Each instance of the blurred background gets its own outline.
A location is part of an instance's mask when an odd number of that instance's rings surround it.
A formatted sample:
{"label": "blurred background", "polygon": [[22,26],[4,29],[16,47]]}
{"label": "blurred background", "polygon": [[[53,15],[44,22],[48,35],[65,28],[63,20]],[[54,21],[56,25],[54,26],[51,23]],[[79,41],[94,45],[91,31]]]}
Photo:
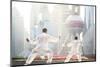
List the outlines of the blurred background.
{"label": "blurred background", "polygon": [[[59,43],[55,44],[50,43],[50,47],[53,51],[54,55],[57,55],[61,48],[63,42],[66,42],[71,40],[71,36],[75,36],[77,32],[78,36],[82,31],[84,33],[83,38],[83,43],[84,43],[83,47],[84,55],[89,56],[95,56],[95,7],[93,6],[83,6],[75,5],[53,4],[41,3],[17,2],[13,1],[15,2],[12,2],[12,41],[11,50],[11,54],[13,58],[26,58],[29,54],[30,53],[33,46],[30,44],[26,42],[26,38],[29,37],[30,37],[31,40],[34,40],[36,36],[40,34],[42,29],[42,28],[46,27],[48,30],[48,34],[59,38]],[[65,47],[61,52],[59,55],[61,55],[65,56],[67,53],[67,47]]]}

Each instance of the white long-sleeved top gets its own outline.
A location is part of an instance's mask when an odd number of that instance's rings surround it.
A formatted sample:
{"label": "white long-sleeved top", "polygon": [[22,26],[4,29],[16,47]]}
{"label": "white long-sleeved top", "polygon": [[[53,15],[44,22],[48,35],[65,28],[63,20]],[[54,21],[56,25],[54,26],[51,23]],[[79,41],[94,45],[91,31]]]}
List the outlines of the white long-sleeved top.
{"label": "white long-sleeved top", "polygon": [[36,49],[38,48],[39,49],[46,49],[44,50],[48,49],[47,50],[49,49],[48,44],[48,43],[53,42],[57,42],[58,40],[58,39],[46,33],[43,33],[41,34],[36,37],[36,40],[37,42],[35,50]]}
{"label": "white long-sleeved top", "polygon": [[81,46],[83,45],[81,41],[79,40],[74,40],[67,44],[68,47],[70,47],[69,55],[70,54],[74,55],[81,54],[80,49]]}

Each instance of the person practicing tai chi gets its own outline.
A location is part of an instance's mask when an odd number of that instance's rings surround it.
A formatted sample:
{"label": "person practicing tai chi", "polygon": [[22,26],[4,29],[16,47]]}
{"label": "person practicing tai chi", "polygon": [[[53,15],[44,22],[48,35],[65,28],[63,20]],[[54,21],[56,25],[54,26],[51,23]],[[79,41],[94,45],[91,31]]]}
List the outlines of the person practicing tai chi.
{"label": "person practicing tai chi", "polygon": [[[34,59],[38,56],[40,56],[41,59],[45,59],[45,56],[47,56],[47,63],[51,63],[52,61],[53,55],[52,51],[49,47],[48,44],[49,46],[49,42],[52,42],[57,43],[58,41],[58,39],[48,34],[47,35],[47,30],[48,29],[44,28],[42,29],[42,33],[36,37],[36,43],[35,41],[36,46],[32,51],[30,55],[28,57],[25,64],[26,65],[33,63],[31,62],[35,60]],[[29,42],[28,38],[27,41]]]}
{"label": "person practicing tai chi", "polygon": [[72,57],[75,56],[76,56],[79,62],[82,61],[82,56],[81,58],[82,52],[81,54],[80,50],[83,45],[82,41],[83,39],[82,40],[83,37],[82,36],[83,32],[82,34],[81,32],[80,37],[76,36],[74,38],[74,40],[73,40],[68,43],[67,42],[67,46],[70,48],[70,52],[69,50],[67,57],[66,55],[66,58],[64,62],[69,62]]}

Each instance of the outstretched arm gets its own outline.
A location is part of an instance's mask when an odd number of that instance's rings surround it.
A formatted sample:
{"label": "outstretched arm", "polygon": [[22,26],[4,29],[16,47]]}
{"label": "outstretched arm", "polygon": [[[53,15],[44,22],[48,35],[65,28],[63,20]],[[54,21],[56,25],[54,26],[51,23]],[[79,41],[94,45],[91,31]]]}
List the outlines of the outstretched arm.
{"label": "outstretched arm", "polygon": [[60,38],[53,37],[55,36],[48,35],[49,37],[49,42],[57,43],[59,39]]}

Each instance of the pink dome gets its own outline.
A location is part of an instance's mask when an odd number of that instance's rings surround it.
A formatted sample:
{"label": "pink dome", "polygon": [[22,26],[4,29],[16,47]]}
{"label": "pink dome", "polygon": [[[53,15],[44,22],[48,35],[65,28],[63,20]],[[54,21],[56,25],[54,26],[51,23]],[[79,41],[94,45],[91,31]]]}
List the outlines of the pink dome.
{"label": "pink dome", "polygon": [[67,26],[71,28],[83,28],[84,24],[83,21],[80,16],[76,15],[72,15],[68,17],[66,21]]}

